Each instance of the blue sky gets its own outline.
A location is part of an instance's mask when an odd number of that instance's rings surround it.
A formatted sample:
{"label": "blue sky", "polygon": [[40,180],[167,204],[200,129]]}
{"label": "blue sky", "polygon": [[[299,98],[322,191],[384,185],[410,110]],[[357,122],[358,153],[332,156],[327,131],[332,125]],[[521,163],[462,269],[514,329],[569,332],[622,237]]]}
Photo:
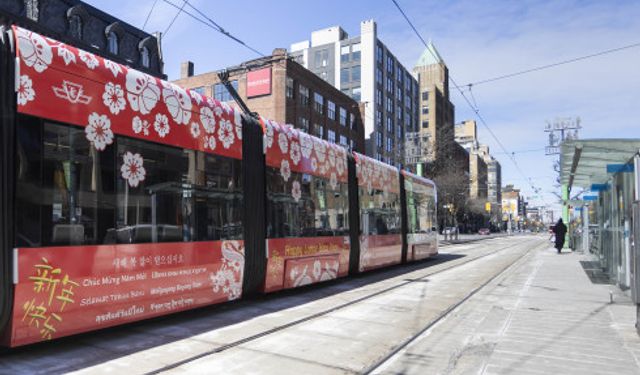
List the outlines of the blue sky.
{"label": "blue sky", "polygon": [[[461,85],[505,74],[626,45],[640,42],[640,1],[444,1],[398,0],[425,39],[431,39],[446,62],[455,81]],[[635,48],[506,80],[474,86],[473,94],[481,114],[509,152],[516,152],[515,157],[526,177],[522,176],[483,126],[479,124],[480,141],[489,145],[503,167],[503,185],[512,183],[521,188],[534,204],[555,203],[553,158],[543,155],[548,136],[543,131],[546,121],[565,116],[580,116],[582,120],[581,138],[640,138],[640,48]],[[375,19],[381,39],[407,67],[411,68],[423,50],[422,45],[390,0],[318,1],[218,1],[192,0],[193,4],[237,37],[266,54],[279,47],[288,47],[293,42],[309,39],[312,30],[340,24],[349,34],[358,35],[360,20]],[[212,71],[256,57],[254,53],[182,14],[170,29],[163,42],[166,74],[172,79],[178,78],[180,61],[194,60],[196,73]],[[142,26],[154,0],[88,0],[92,5],[138,27]],[[150,32],[164,30],[178,11],[159,0],[145,29]],[[452,100],[456,106],[456,122],[476,117],[459,94],[452,89]],[[529,178],[544,193],[536,199],[527,182]],[[170,0],[181,5],[182,0]]]}

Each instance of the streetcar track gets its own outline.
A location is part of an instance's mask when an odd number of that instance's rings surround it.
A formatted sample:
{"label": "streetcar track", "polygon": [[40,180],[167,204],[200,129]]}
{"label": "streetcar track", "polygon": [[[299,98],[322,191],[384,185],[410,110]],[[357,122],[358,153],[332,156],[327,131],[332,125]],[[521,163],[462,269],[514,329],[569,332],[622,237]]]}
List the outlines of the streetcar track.
{"label": "streetcar track", "polygon": [[543,245],[541,245],[528,249],[524,254],[505,266],[496,274],[475,288],[459,301],[451,305],[439,314],[436,318],[432,320],[424,327],[422,329],[405,340],[390,352],[378,360],[360,374],[371,374],[387,362],[391,360],[401,351],[406,348],[426,332],[438,323],[488,285],[496,279],[504,274],[518,263],[522,261],[535,249],[540,249]]}
{"label": "streetcar track", "polygon": [[[411,279],[366,295],[344,303],[295,320],[291,322],[274,327],[253,335],[220,346],[213,349],[170,364],[146,373],[146,375],[153,375],[165,372],[195,361],[259,339],[281,331],[301,324],[357,304],[359,303],[422,280],[428,277],[447,271],[512,248],[521,245],[521,243],[516,243],[460,262],[428,273],[420,277]],[[517,259],[495,276],[490,279],[489,282],[493,280],[499,275],[505,272],[507,268],[516,263],[521,257]],[[487,282],[466,297],[463,301],[469,298],[485,285],[488,284]],[[447,314],[455,308],[458,304],[445,310]],[[441,316],[428,326],[430,327],[445,316]],[[410,341],[402,344],[408,345]],[[529,253],[530,249],[525,254]]]}

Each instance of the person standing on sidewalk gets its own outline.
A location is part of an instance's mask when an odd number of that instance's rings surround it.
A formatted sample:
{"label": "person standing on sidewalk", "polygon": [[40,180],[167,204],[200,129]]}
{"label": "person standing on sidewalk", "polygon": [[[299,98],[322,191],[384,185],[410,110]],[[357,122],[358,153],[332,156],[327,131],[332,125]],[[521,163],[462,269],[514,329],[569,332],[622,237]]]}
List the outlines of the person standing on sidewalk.
{"label": "person standing on sidewalk", "polygon": [[556,247],[558,253],[560,253],[564,245],[566,232],[567,232],[567,227],[563,222],[561,217],[556,224],[553,230],[555,234],[555,249]]}

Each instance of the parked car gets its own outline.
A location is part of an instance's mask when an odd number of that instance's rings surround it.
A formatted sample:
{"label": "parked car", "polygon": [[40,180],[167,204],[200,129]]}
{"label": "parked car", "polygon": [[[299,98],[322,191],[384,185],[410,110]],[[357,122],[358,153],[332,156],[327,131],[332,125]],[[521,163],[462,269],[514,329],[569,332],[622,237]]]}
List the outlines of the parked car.
{"label": "parked car", "polygon": [[457,227],[445,227],[443,230],[443,234],[446,235],[453,235],[457,233],[458,231]]}
{"label": "parked car", "polygon": [[488,228],[482,228],[478,230],[478,234],[481,235],[489,235],[490,233],[490,229]]}

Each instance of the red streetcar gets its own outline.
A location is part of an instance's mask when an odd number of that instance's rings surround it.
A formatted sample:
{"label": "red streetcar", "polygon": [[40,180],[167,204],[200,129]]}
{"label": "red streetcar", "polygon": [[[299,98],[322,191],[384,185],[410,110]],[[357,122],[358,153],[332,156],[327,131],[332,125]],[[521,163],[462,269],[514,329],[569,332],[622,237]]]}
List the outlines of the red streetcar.
{"label": "red streetcar", "polygon": [[0,52],[2,122],[0,132],[0,246],[1,288],[0,325],[3,346],[19,346],[245,297],[320,282],[437,254],[435,185],[430,181],[363,156],[281,124],[245,117],[228,105],[15,25],[3,34]]}

